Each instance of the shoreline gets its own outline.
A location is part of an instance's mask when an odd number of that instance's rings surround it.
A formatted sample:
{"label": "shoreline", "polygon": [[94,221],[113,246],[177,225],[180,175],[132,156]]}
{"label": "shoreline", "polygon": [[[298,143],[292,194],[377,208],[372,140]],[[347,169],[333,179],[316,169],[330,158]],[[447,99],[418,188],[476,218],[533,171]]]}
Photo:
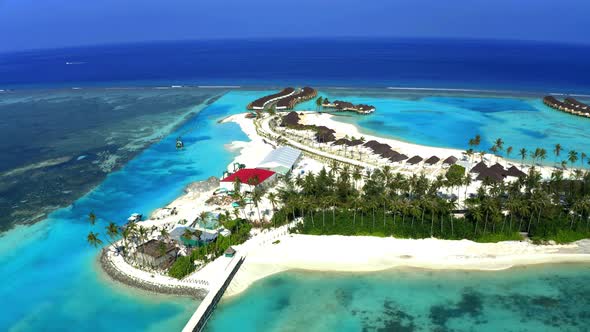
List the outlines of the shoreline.
{"label": "shoreline", "polygon": [[[349,137],[354,136],[358,138],[364,136],[366,141],[375,140],[389,145],[398,152],[406,154],[410,158],[417,154],[425,160],[432,156],[437,156],[442,160],[450,156],[455,156],[461,161],[465,154],[465,150],[446,147],[438,147],[423,145],[394,138],[375,135],[370,133],[366,134],[358,124],[354,124],[337,120],[341,115],[330,113],[311,111],[298,111],[304,113],[300,123],[320,126],[323,125],[336,131],[336,138],[344,137],[341,133],[346,133]],[[542,178],[550,178],[552,173],[556,168],[556,166],[540,164],[531,165],[514,159],[508,159],[503,156],[499,156],[488,153],[485,153],[483,160],[489,167],[496,163],[509,167],[512,165],[519,167],[525,173],[532,167],[541,172]],[[415,165],[413,171],[417,172],[434,170],[437,167]],[[476,152],[472,158],[471,156],[472,161],[465,161],[472,167],[478,163],[479,157]],[[564,172],[564,177],[570,174],[578,167],[568,167]],[[466,167],[468,173],[471,170]]]}
{"label": "shoreline", "polygon": [[[60,209],[69,207],[83,197],[87,195],[101,185],[109,174],[116,172],[124,167],[136,157],[151,146],[156,144],[199,114],[217,100],[223,96],[223,93],[211,97],[206,99],[201,103],[189,108],[174,122],[165,127],[164,130],[155,130],[145,144],[139,147],[135,141],[131,141],[121,148],[127,152],[126,158],[117,160],[115,167],[104,173],[103,178],[94,182],[91,186],[80,191],[78,195],[70,200],[68,204],[45,206],[40,208],[35,216],[29,220],[20,222],[16,221],[6,225],[6,227],[0,227],[0,238],[18,226],[30,226],[44,221],[54,212]],[[21,170],[31,166],[31,164],[0,174],[0,177],[8,175],[14,171],[20,172]],[[68,161],[75,160],[76,156],[68,156]],[[49,161],[59,160],[60,158],[49,159]],[[33,165],[43,164],[48,160],[41,162]],[[43,165],[41,168],[54,165]]]}
{"label": "shoreline", "polygon": [[[277,238],[281,241],[277,244],[270,243],[256,244],[261,240],[260,236],[254,236],[244,244],[235,246],[236,250],[245,252],[246,260],[225,293],[225,297],[234,297],[248,289],[254,282],[280,272],[291,270],[334,272],[374,272],[404,267],[437,270],[472,270],[491,271],[507,269],[515,266],[573,262],[590,262],[590,239],[564,245],[536,245],[526,242],[477,243],[467,240],[409,239],[384,238],[365,236],[323,236],[284,234]],[[256,166],[272,148],[273,144],[259,135],[253,120],[245,117],[245,113],[238,113],[219,119],[218,123],[235,122],[246,135],[249,141],[233,141],[226,144],[226,149],[237,153],[227,169],[236,162]],[[113,279],[126,285],[155,293],[197,297],[204,297],[208,290],[167,284],[163,278],[156,286],[135,270],[121,272],[103,251],[100,258],[102,269]],[[195,191],[187,189],[193,184],[189,184],[182,195],[166,205],[167,208],[177,207],[180,213],[177,218],[188,212],[201,210],[207,195],[213,189],[208,187]],[[393,148],[403,151],[412,151],[425,157],[429,154],[439,154],[441,158],[450,155],[461,156],[461,150],[424,146],[366,134],[367,140],[374,139],[391,144]],[[360,130],[354,125],[333,120],[334,115],[325,113],[305,112],[304,123],[322,124],[349,135],[358,135]],[[157,218],[145,221],[146,225],[164,224],[170,220]],[[193,275],[212,277],[208,271],[204,274],[197,272]]]}
{"label": "shoreline", "polygon": [[161,284],[149,283],[138,278],[134,278],[131,276],[122,272],[116,267],[112,261],[107,258],[106,248],[100,251],[101,252],[98,258],[98,262],[102,271],[107,278],[116,283],[129,287],[152,293],[158,294],[190,297],[195,299],[202,300],[206,295],[208,291],[204,289],[200,289],[186,286],[172,286]]}
{"label": "shoreline", "polygon": [[511,241],[492,243],[478,243],[467,240],[414,239],[380,238],[367,236],[311,235],[290,234],[281,238],[279,243],[250,250],[243,265],[225,294],[229,299],[244,292],[257,281],[283,271],[296,270],[323,272],[365,273],[405,268],[415,268],[433,270],[499,271],[519,266],[528,266],[544,264],[573,263],[590,263],[590,240],[583,240],[565,245],[535,245],[531,243]]}

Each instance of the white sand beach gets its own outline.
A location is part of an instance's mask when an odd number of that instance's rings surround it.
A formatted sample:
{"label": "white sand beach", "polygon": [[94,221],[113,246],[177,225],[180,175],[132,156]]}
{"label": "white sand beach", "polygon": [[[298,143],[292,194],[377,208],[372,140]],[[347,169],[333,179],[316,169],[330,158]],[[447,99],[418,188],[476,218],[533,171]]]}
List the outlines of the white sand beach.
{"label": "white sand beach", "polygon": [[[415,144],[399,140],[362,133],[360,129],[355,125],[338,121],[338,116],[328,113],[308,112],[304,112],[300,123],[311,125],[325,126],[336,131],[336,137],[339,138],[346,136],[360,138],[362,135],[366,141],[373,140],[388,144],[395,150],[410,157],[418,155],[425,159],[433,156],[437,156],[443,160],[451,155],[461,159],[466,150],[434,147]],[[497,162],[506,167],[515,165],[526,173],[530,167],[530,164],[524,164],[497,156],[490,154],[485,154],[484,160],[489,167]],[[555,169],[554,167],[536,165],[535,167],[541,174],[543,178],[550,178],[551,174]],[[479,155],[473,158],[473,165],[479,161]],[[563,176],[569,176],[570,171],[565,171]]]}
{"label": "white sand beach", "polygon": [[[404,267],[436,269],[500,270],[519,265],[572,262],[590,262],[590,239],[566,245],[535,245],[529,242],[476,243],[468,240],[455,241],[434,239],[403,239],[362,236],[320,236],[288,234],[285,226],[278,229],[262,232],[254,229],[252,239],[234,248],[247,258],[226,292],[225,296],[234,296],[241,293],[257,280],[279,272],[294,269],[342,272],[369,272]],[[147,227],[164,227],[170,230],[175,227],[179,219],[193,220],[202,211],[220,211],[232,207],[208,205],[204,202],[212,195],[213,189],[193,190],[189,187],[184,194],[168,205],[166,209],[154,212],[151,219],[141,223]],[[336,121],[332,115],[307,112],[303,118],[304,123],[322,125],[336,130],[338,136],[365,136],[366,140],[374,139],[388,144],[401,153],[425,157],[436,155],[442,158],[452,155],[460,157],[464,151],[417,145],[392,139],[363,134],[353,125]],[[255,167],[274,148],[273,143],[258,135],[254,122],[243,114],[237,114],[222,120],[236,122],[251,141],[246,142],[236,141],[228,144],[226,148],[237,151],[236,159],[227,167],[232,170],[233,162],[242,163],[249,167]],[[199,281],[194,287],[202,287],[203,282],[214,283],[227,260],[223,256],[202,269],[191,274],[185,282],[192,283]],[[317,172],[325,165],[305,155],[297,165],[296,171]],[[144,279],[154,282],[153,277],[148,278],[134,269],[122,268],[123,272],[137,279]],[[271,209],[271,204],[264,198],[260,209]],[[543,167],[544,176],[551,173],[552,167]],[[161,284],[171,284],[168,277],[162,276]],[[173,207],[177,212],[176,216],[167,214]],[[497,157],[487,155],[495,162]]]}
{"label": "white sand beach", "polygon": [[382,238],[366,236],[321,236],[290,234],[280,238],[280,242],[276,244],[271,243],[261,246],[250,246],[246,243],[236,248],[247,251],[246,260],[237,274],[226,292],[226,296],[234,296],[239,294],[256,281],[273,274],[292,269],[340,272],[367,272],[384,270],[400,267],[407,267],[433,269],[500,270],[521,265],[573,262],[590,262],[590,240],[584,240],[565,245],[535,245],[526,241],[518,242],[514,241],[495,243],[478,243],[468,240],[410,239]]}
{"label": "white sand beach", "polygon": [[419,155],[424,158],[435,155],[443,159],[449,156],[453,155],[459,159],[465,151],[456,149],[432,147],[409,143],[398,140],[366,134],[362,133],[359,128],[355,125],[338,121],[338,116],[328,113],[306,112],[302,117],[300,123],[310,125],[325,126],[336,131],[336,136],[340,138],[347,134],[350,137],[354,136],[357,138],[364,136],[366,141],[375,140],[388,144],[396,151],[405,154],[410,157],[414,155]]}

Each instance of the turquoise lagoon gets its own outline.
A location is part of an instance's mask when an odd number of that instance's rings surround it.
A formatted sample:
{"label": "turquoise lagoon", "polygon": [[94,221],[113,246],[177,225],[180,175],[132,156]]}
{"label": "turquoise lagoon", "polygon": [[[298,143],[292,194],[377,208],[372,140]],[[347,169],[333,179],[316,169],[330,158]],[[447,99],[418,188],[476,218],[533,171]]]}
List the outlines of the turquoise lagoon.
{"label": "turquoise lagoon", "polygon": [[[70,206],[56,211],[46,220],[31,226],[21,226],[0,236],[0,298],[4,307],[0,317],[0,331],[29,331],[40,330],[75,331],[84,330],[143,331],[179,330],[188,319],[199,302],[192,299],[155,295],[133,290],[110,281],[102,275],[96,261],[98,251],[89,247],[84,239],[90,230],[101,232],[108,221],[123,223],[128,215],[134,212],[147,214],[177,197],[188,183],[220,174],[234,155],[223,146],[231,141],[248,139],[235,124],[218,124],[220,118],[243,111],[246,104],[268,91],[231,91],[159,142],[146,149],[119,171],[109,175],[102,184]],[[568,289],[567,299],[578,299],[579,305],[575,308],[556,291],[554,285],[571,286],[587,297],[589,291],[583,284],[589,284],[587,266],[549,266],[539,270],[514,270],[498,273],[400,271],[359,275],[288,272],[263,280],[240,297],[223,302],[211,323],[210,330],[299,330],[306,322],[312,330],[355,329],[383,324],[424,327],[431,312],[434,320],[449,329],[482,321],[478,327],[498,321],[516,322],[521,314],[501,310],[493,301],[501,301],[515,310],[530,310],[532,314],[554,308],[555,299],[566,302],[567,313],[578,314],[578,310],[587,312],[587,302]],[[517,121],[525,122],[525,130],[542,133],[548,143],[559,142],[566,148],[575,147],[581,151],[589,120],[572,117],[544,108],[537,99],[528,97],[490,97],[455,95],[396,94],[385,91],[350,91],[326,90],[328,97],[377,105],[378,112],[368,117],[342,116],[344,120],[359,124],[363,130],[422,144],[463,148],[467,138],[479,132],[488,140],[501,135],[509,145],[533,147],[545,141],[522,129]],[[554,320],[575,331],[575,324],[558,311]],[[100,219],[93,228],[87,223],[87,214],[93,210]],[[177,136],[182,136],[186,147],[183,151],[175,151],[174,144]],[[530,290],[546,296],[532,299],[526,296]],[[311,100],[298,108],[316,109]],[[510,294],[518,294],[511,303]]]}
{"label": "turquoise lagoon", "polygon": [[[70,206],[56,211],[46,220],[31,226],[21,226],[4,234],[0,239],[0,298],[3,306],[0,315],[0,331],[36,331],[43,330],[66,331],[146,331],[177,330],[184,325],[199,303],[192,299],[153,295],[131,290],[111,282],[101,274],[96,259],[98,251],[90,247],[84,240],[89,231],[98,231],[105,242],[104,227],[111,220],[122,224],[132,212],[148,213],[178,197],[188,183],[204,179],[212,175],[220,175],[233,158],[233,152],[227,151],[224,145],[235,140],[248,140],[244,133],[234,123],[218,124],[217,120],[244,109],[249,97],[240,93],[229,93],[208,107],[158,143],[151,146],[131,161],[120,171],[110,174],[102,184]],[[89,226],[87,216],[93,210],[100,219],[94,227]],[[181,151],[175,151],[175,138],[182,135],[186,148]]]}
{"label": "turquoise lagoon", "polygon": [[587,331],[590,324],[590,265],[562,265],[522,267],[492,272],[434,271],[402,268],[389,271],[370,273],[327,273],[303,271],[288,271],[260,280],[238,297],[222,300],[210,320],[206,330],[211,332],[226,331],[258,332],[277,331],[466,331]]}
{"label": "turquoise lagoon", "polygon": [[[367,116],[348,113],[338,113],[338,120],[357,125],[363,133],[384,136],[408,142],[431,146],[462,149],[468,149],[468,140],[478,134],[482,136],[482,143],[479,149],[489,149],[497,138],[503,138],[506,147],[514,146],[510,159],[519,159],[518,150],[525,148],[530,151],[538,147],[547,149],[548,154],[545,164],[567,159],[567,151],[571,149],[590,155],[590,151],[587,147],[590,140],[590,119],[575,116],[551,109],[542,103],[542,95],[521,94],[505,95],[497,95],[481,92],[464,92],[373,90],[339,90],[329,89],[318,93],[332,100],[340,99],[352,102],[374,105],[377,109],[375,113]],[[298,105],[297,110],[316,109],[315,100]],[[564,150],[558,159],[553,154],[554,145],[560,143]],[[578,98],[590,103],[587,98]]]}

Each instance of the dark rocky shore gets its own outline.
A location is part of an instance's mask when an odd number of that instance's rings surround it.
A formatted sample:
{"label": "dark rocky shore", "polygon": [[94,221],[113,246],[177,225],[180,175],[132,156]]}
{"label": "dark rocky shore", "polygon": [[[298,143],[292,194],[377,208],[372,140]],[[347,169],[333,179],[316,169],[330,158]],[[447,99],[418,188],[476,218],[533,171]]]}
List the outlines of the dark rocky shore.
{"label": "dark rocky shore", "polygon": [[138,280],[120,272],[107,257],[106,250],[102,249],[99,259],[100,265],[103,271],[112,279],[125,285],[135,288],[159,294],[183,296],[192,297],[201,300],[205,297],[208,291],[204,289],[197,289],[190,287],[157,285]]}

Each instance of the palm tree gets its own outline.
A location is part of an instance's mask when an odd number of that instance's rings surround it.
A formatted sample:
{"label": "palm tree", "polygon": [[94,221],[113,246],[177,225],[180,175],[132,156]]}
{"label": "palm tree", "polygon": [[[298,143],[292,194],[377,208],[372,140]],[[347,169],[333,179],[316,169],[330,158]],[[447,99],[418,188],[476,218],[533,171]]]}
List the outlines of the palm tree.
{"label": "palm tree", "polygon": [[358,183],[362,178],[361,168],[356,166],[353,172],[352,177],[355,183],[355,189],[357,189]]}
{"label": "palm tree", "polygon": [[519,154],[521,158],[523,165],[526,158],[527,154],[527,150],[524,148],[522,148],[519,150]]}
{"label": "palm tree", "polygon": [[572,166],[573,168],[573,164],[578,160],[578,153],[574,150],[570,150],[568,154],[568,159]]}
{"label": "palm tree", "polygon": [[465,192],[464,199],[468,198],[467,197],[467,191],[469,186],[472,182],[472,179],[470,174],[468,173],[470,172],[466,172],[464,177],[462,181],[462,182],[465,187]]}
{"label": "palm tree", "polygon": [[164,228],[163,227],[160,231],[160,235],[163,240],[167,240],[169,237],[169,232]]}
{"label": "palm tree", "polygon": [[267,199],[268,199],[272,206],[273,211],[276,211],[277,197],[275,193],[273,192],[272,192],[267,195]]}
{"label": "palm tree", "polygon": [[504,142],[502,139],[503,138],[497,138],[495,142],[495,145],[499,151],[502,151],[503,150]]}
{"label": "palm tree", "polygon": [[139,237],[139,238],[142,243],[147,240],[147,229],[145,227],[141,226],[140,226],[138,231]]}
{"label": "palm tree", "polygon": [[546,149],[542,148],[539,150],[539,154],[538,156],[541,161],[544,161],[545,160],[547,156],[547,152]]}
{"label": "palm tree", "polygon": [[507,146],[506,153],[507,158],[510,158],[510,154],[512,153],[513,149],[512,145],[511,147],[510,145],[508,148]]}
{"label": "palm tree", "polygon": [[480,145],[481,141],[481,137],[480,135],[476,135],[474,138],[474,142],[473,143],[475,147],[478,147]]}
{"label": "palm tree", "polygon": [[95,248],[99,246],[103,243],[102,240],[99,239],[99,235],[98,233],[90,232],[87,237],[87,242]]}
{"label": "palm tree", "polygon": [[581,159],[580,157],[582,168],[584,167],[584,160],[587,156],[583,151],[581,154]]}
{"label": "palm tree", "polygon": [[113,246],[115,245],[113,244],[116,238],[119,234],[119,228],[114,222],[110,222],[108,226],[106,226],[107,234],[108,238],[110,239],[109,243]]}
{"label": "palm tree", "polygon": [[320,110],[322,106],[323,102],[323,98],[321,96],[317,98],[316,101],[317,110]]}
{"label": "palm tree", "polygon": [[553,151],[555,155],[556,159],[559,158],[560,154],[562,150],[562,148],[560,144],[558,144],[560,143],[556,144]]}
{"label": "palm tree", "polygon": [[568,167],[565,166],[567,166],[567,162],[566,160],[562,160],[561,163],[562,170],[563,168],[564,170]]}
{"label": "palm tree", "polygon": [[91,211],[88,216],[88,219],[91,225],[94,225],[96,221],[97,218],[95,214]]}
{"label": "palm tree", "polygon": [[126,228],[121,228],[120,232],[122,236],[125,248],[127,248],[128,241],[131,235],[131,231],[130,227],[124,227]]}
{"label": "palm tree", "polygon": [[261,202],[262,198],[262,194],[260,190],[254,190],[253,194],[252,195],[252,200],[257,210],[259,219],[259,222],[262,222],[262,220],[259,207],[259,203]]}

